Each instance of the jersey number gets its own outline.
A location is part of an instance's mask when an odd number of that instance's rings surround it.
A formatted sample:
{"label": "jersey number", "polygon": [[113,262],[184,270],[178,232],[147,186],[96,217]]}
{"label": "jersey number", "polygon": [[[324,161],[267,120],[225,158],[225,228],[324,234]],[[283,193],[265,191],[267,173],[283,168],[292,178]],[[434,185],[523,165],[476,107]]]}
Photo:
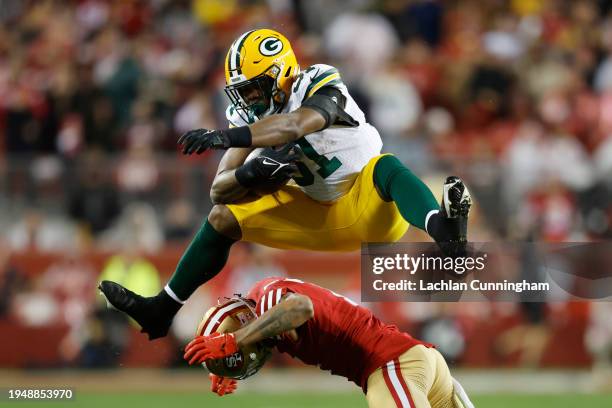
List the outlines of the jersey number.
{"label": "jersey number", "polygon": [[300,73],[297,78],[292,90],[292,93],[297,93],[297,91],[298,91],[305,74],[314,71],[316,68],[312,66],[301,72]]}
{"label": "jersey number", "polygon": [[[333,157],[331,160],[315,151],[312,145],[303,137],[295,141],[301,148],[305,155],[311,160],[317,164],[318,168],[317,173],[324,179],[325,179],[335,172],[342,164],[337,157]],[[301,175],[293,178],[296,183],[301,186],[308,186],[314,184],[314,176],[307,166],[301,162],[297,162],[298,169]]]}

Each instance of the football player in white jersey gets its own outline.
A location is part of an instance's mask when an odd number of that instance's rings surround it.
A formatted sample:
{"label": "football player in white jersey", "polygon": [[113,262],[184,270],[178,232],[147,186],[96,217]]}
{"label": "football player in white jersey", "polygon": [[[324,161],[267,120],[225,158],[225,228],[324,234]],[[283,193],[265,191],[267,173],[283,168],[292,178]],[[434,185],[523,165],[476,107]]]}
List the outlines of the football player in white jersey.
{"label": "football player in white jersey", "polygon": [[199,154],[209,149],[226,149],[210,192],[214,207],[186,250],[169,282],[157,296],[142,297],[114,282],[103,281],[99,288],[113,306],[134,318],[151,339],[165,336],[174,316],[181,306],[198,287],[216,275],[224,267],[233,242],[244,240],[278,248],[323,251],[349,251],[359,249],[363,242],[395,242],[403,236],[410,224],[426,231],[448,256],[464,254],[467,240],[467,219],[471,203],[469,192],[458,177],[449,177],[443,187],[442,206],[438,204],[428,187],[391,154],[381,155],[382,142],[380,136],[351,97],[337,70],[329,65],[317,64],[301,70],[289,42],[282,34],[270,29],[259,29],[245,32],[231,45],[225,61],[226,91],[231,103],[227,110],[229,128],[220,130],[198,129],[187,132],[179,140],[185,154]]}

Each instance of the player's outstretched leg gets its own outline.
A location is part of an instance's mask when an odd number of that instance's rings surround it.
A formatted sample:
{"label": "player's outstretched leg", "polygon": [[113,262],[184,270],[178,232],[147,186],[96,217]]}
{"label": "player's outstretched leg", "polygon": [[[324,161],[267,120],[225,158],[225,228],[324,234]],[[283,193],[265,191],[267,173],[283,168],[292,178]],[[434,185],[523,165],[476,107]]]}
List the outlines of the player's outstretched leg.
{"label": "player's outstretched leg", "polygon": [[394,156],[388,155],[383,157],[377,162],[374,172],[374,182],[383,199],[395,202],[403,218],[411,224],[427,232],[438,244],[446,255],[464,255],[467,241],[467,223],[471,202],[471,195],[460,178],[452,176],[448,177],[444,186],[442,204],[439,205],[429,188]]}
{"label": "player's outstretched leg", "polygon": [[99,288],[110,304],[115,308],[127,314],[135,320],[142,328],[141,332],[147,333],[150,340],[166,336],[175,315],[182,305],[197,288],[218,274],[226,264],[230,248],[240,237],[240,229],[236,220],[228,209],[221,205],[216,205],[195,236],[180,260],[174,273],[167,285],[158,295],[151,297],[143,297],[114,282],[104,281],[100,283]]}
{"label": "player's outstretched leg", "polygon": [[164,295],[164,291],[153,297],[144,297],[137,294],[117,283],[110,281],[102,281],[98,287],[112,307],[127,314],[131,317],[142,327],[141,332],[148,334],[150,340],[165,336],[168,331],[174,316],[181,306],[181,304],[173,300],[171,297]]}

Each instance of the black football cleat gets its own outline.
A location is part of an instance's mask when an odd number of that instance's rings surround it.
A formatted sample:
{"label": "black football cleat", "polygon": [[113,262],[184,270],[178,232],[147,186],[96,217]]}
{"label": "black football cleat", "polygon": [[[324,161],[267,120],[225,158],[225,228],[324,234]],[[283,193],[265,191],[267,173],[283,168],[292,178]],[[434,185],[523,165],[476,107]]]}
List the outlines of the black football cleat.
{"label": "black football cleat", "polygon": [[446,218],[455,219],[462,221],[461,229],[460,233],[463,240],[467,240],[467,220],[472,202],[471,195],[461,179],[455,176],[449,176],[446,181],[443,187],[443,196],[441,206],[441,211]]}
{"label": "black football cleat", "polygon": [[430,220],[432,225],[427,227],[431,236],[435,239],[443,253],[448,256],[465,256],[467,244],[467,227],[469,212],[472,204],[471,195],[461,179],[455,176],[449,176],[446,181],[443,187],[443,196],[440,210],[438,214]]}
{"label": "black football cleat", "polygon": [[148,334],[149,340],[153,340],[167,335],[174,316],[181,305],[174,301],[166,295],[170,301],[175,303],[175,306],[164,299],[165,292],[163,290],[158,296],[148,297],[144,297],[137,294],[112,281],[102,281],[98,287],[110,305],[116,309],[126,314],[136,321],[141,327],[141,332]]}

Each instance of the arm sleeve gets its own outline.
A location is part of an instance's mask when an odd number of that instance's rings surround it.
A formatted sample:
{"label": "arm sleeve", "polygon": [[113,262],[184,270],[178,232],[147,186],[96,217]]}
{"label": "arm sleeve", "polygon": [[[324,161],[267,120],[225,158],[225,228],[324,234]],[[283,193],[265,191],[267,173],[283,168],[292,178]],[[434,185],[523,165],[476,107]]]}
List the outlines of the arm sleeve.
{"label": "arm sleeve", "polygon": [[322,115],[326,121],[323,130],[333,125],[337,125],[349,127],[356,127],[360,124],[350,116],[344,109],[346,105],[346,98],[338,88],[331,86],[325,86],[316,91],[313,95],[309,97],[302,103],[302,107],[313,109]]}

